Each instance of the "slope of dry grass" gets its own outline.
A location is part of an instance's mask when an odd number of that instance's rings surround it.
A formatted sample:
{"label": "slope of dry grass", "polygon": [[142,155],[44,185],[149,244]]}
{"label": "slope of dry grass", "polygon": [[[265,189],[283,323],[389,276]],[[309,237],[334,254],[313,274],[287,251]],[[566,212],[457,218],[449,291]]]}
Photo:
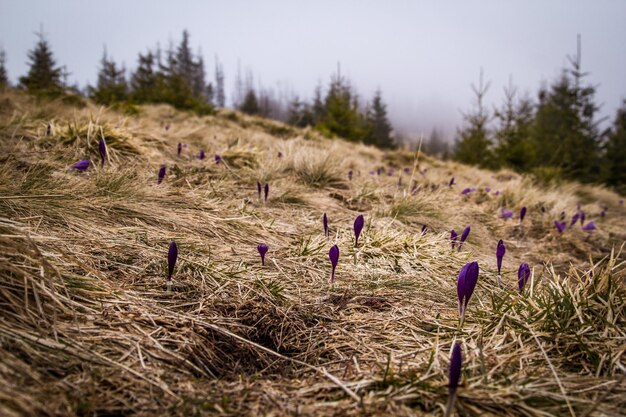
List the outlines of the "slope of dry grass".
{"label": "slope of dry grass", "polygon": [[[509,172],[491,173],[400,151],[384,152],[234,113],[199,118],[164,106],[143,107],[139,116],[129,116],[92,106],[78,110],[55,103],[40,103],[10,91],[0,96],[0,401],[0,414],[8,416],[203,415],[442,415],[447,396],[447,370],[452,342],[462,340],[464,355],[463,377],[455,412],[460,415],[529,416],[566,415],[623,415],[626,404],[626,296],[623,245],[626,238],[626,210],[616,195],[602,188],[572,184],[539,188],[529,179]],[[462,265],[477,259],[481,274],[462,329],[458,327],[456,277]],[[559,236],[552,224],[563,210],[570,219],[578,203],[599,229],[586,233],[577,225]],[[180,253],[172,292],[166,292],[166,252],[171,239],[178,241]],[[528,262],[533,270],[532,287],[522,296],[516,291],[519,262]],[[507,247],[503,271],[504,290],[496,287],[495,246],[501,238]],[[449,230],[461,230],[471,224],[470,237],[460,252],[450,250]],[[336,285],[329,286],[330,266],[327,254],[332,242],[341,250]],[[359,212],[367,218],[356,262],[352,224]],[[522,205],[530,210],[524,223],[499,217],[503,207],[517,212]],[[82,175],[67,168],[82,157],[97,163]],[[104,168],[99,166],[97,142],[104,136],[110,153]],[[256,181],[271,186],[267,204],[257,198]],[[260,242],[269,245],[266,266],[261,268],[256,248]],[[325,211],[329,216],[331,243],[324,239],[321,218]],[[155,184],[160,164],[168,166],[164,183]],[[176,143],[186,143],[182,157],[176,157]],[[459,194],[465,186],[479,189],[465,197]],[[225,164],[214,164],[214,153],[221,154]],[[195,158],[201,148],[208,154],[204,161]],[[385,167],[384,175],[369,175],[379,167]],[[450,176],[456,177],[457,186],[448,188]],[[607,205],[607,217],[598,214]]]}

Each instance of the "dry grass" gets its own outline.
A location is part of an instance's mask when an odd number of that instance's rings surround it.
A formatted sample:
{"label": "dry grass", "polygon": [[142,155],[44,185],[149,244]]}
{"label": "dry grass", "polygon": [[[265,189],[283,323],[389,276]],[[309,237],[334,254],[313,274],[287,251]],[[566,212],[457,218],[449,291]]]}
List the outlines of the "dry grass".
{"label": "dry grass", "polygon": [[[626,308],[625,269],[626,209],[618,203],[619,197],[601,188],[571,184],[545,189],[511,172],[492,173],[422,157],[413,172],[414,156],[405,152],[383,152],[232,113],[198,118],[163,106],[141,107],[141,115],[132,117],[90,106],[79,111],[56,103],[39,103],[9,91],[0,98],[0,414],[4,416],[219,415],[384,415],[393,416],[442,415],[447,396],[448,353],[455,339],[463,342],[465,362],[456,410],[459,415],[528,416],[567,415],[623,415],[626,404]],[[462,330],[458,328],[455,280],[461,265],[477,259],[482,272]],[[551,223],[564,209],[570,218],[578,202],[599,227],[591,235],[575,227],[558,236]],[[321,222],[322,213],[328,213],[331,239],[341,250],[336,286],[329,287],[330,267]],[[97,140],[104,135],[111,153],[107,164],[77,175],[66,168],[83,157],[98,163]],[[178,242],[180,254],[172,293],[165,292],[166,251],[171,238]],[[522,260],[533,267],[532,286],[521,297],[516,290],[516,270]],[[495,286],[495,247],[499,238],[507,244],[502,291]],[[468,223],[473,229],[461,253],[449,250],[449,229],[460,232]],[[359,212],[367,218],[355,264],[352,223]],[[530,209],[524,224],[499,218],[502,207],[516,211],[524,204]],[[257,199],[256,180],[271,184],[266,205]],[[261,266],[255,249],[260,242],[270,246],[265,268]],[[164,184],[156,186],[156,171],[163,162],[169,168]],[[377,166],[395,167],[394,176],[369,174]],[[466,186],[480,189],[464,198],[459,193]],[[176,156],[176,143],[187,143],[181,159]],[[221,154],[225,164],[214,164],[213,153]],[[203,162],[195,157],[201,148],[208,154]],[[459,184],[451,189],[446,184],[453,175]],[[47,123],[52,122],[53,135],[45,136]],[[605,218],[598,217],[604,205],[610,207]],[[420,190],[410,193],[414,180]]]}

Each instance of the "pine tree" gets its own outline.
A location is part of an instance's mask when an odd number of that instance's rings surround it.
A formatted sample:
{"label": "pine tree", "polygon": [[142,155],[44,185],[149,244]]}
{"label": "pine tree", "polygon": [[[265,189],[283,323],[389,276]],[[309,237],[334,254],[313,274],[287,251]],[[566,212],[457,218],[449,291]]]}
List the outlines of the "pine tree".
{"label": "pine tree", "polygon": [[9,82],[5,64],[6,64],[6,54],[4,50],[0,48],[0,88],[3,88],[9,85]]}
{"label": "pine tree", "polygon": [[50,47],[42,32],[37,33],[38,41],[34,48],[28,52],[28,57],[30,61],[30,67],[27,75],[19,78],[20,86],[24,88],[30,93],[56,96],[63,92],[62,74],[62,67],[57,67]]}
{"label": "pine tree", "polygon": [[366,113],[366,134],[364,142],[374,145],[381,148],[390,148],[394,147],[392,136],[391,138],[392,128],[387,116],[386,106],[382,100],[382,94],[380,90],[377,90],[374,97],[371,105]]}
{"label": "pine tree", "polygon": [[313,126],[315,123],[315,119],[313,111],[311,107],[308,103],[301,101],[297,96],[289,103],[288,114],[288,118],[287,122],[291,125],[298,127],[302,127]]}
{"label": "pine tree", "polygon": [[490,168],[494,165],[491,147],[492,145],[487,127],[490,117],[484,106],[483,101],[489,87],[489,83],[484,84],[483,79],[483,74],[481,70],[478,86],[472,85],[472,89],[476,97],[476,108],[473,112],[464,114],[463,117],[467,125],[458,131],[458,138],[455,144],[454,159],[463,163],[480,166],[484,168]]}
{"label": "pine tree", "polygon": [[119,67],[113,59],[108,58],[105,49],[101,62],[101,66],[98,75],[97,87],[89,87],[91,97],[97,102],[103,104],[108,105],[126,100],[128,92],[128,87],[125,76],[126,71],[124,67]]}
{"label": "pine tree", "polygon": [[626,193],[626,100],[624,100],[620,109],[618,109],[614,123],[607,135],[603,160],[604,179],[606,183],[617,188],[621,193]]}

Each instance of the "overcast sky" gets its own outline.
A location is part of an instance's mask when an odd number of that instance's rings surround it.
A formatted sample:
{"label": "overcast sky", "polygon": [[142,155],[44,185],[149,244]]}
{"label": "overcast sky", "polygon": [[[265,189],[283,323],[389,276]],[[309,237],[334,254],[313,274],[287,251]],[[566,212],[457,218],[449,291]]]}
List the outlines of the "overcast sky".
{"label": "overcast sky", "polygon": [[477,1],[402,1],[294,0],[254,1],[232,0],[212,1],[116,0],[98,1],[76,0],[0,0],[0,45],[6,50],[8,75],[14,81],[27,70],[26,52],[36,43],[35,33],[42,24],[58,63],[66,66],[71,73],[69,80],[83,86],[94,81],[104,45],[114,59],[134,69],[138,52],[170,41],[179,42],[183,29],[189,29],[194,50],[201,48],[212,80],[215,55],[219,56],[226,74],[227,98],[231,97],[238,61],[242,68],[250,67],[265,87],[287,86],[303,97],[311,97],[317,83],[326,84],[340,61],[342,73],[348,76],[363,98],[369,98],[378,87],[382,90],[394,127],[408,133],[428,135],[435,125],[451,138],[461,121],[460,111],[469,109],[473,100],[470,84],[477,81],[481,66],[492,85],[486,100],[494,106],[502,102],[502,89],[511,77],[519,89],[535,97],[540,84],[554,80],[567,63],[567,55],[576,52],[576,34],[582,34],[582,67],[590,73],[588,81],[598,86],[596,98],[604,114],[613,119],[617,108],[626,94],[626,0]]}

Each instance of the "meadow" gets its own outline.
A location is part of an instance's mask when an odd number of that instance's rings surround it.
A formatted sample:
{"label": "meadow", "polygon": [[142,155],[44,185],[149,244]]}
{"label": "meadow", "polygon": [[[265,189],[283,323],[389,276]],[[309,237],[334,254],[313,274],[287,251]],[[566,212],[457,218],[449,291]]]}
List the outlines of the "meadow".
{"label": "meadow", "polygon": [[[452,416],[626,416],[626,208],[621,197],[603,187],[567,182],[545,184],[509,171],[490,172],[404,150],[384,151],[228,110],[201,117],[163,105],[144,105],[131,112],[92,105],[81,108],[57,101],[41,101],[11,90],[0,94],[0,414],[4,416],[192,416],[196,415],[253,416],[400,416],[443,415],[449,394],[448,377],[451,347],[459,341],[464,359]],[[460,269],[471,261],[479,264],[478,282],[460,326],[457,281]],[[175,240],[179,253],[168,290],[168,247]],[[451,248],[451,230],[460,234],[468,225],[472,228],[463,245]],[[521,293],[518,286],[518,268],[526,262],[532,272]],[[499,287],[496,254],[499,239],[506,246]],[[329,251],[335,243],[340,252],[332,285]],[[365,222],[355,251],[354,220],[362,213]],[[70,168],[81,159],[91,161],[84,172]],[[256,246],[268,245],[263,266]],[[587,219],[571,224],[572,216],[583,212]],[[99,152],[99,141],[107,145],[103,164]],[[566,221],[565,231],[558,231],[554,221]],[[328,237],[324,236],[323,215],[328,218]],[[166,169],[160,184],[157,176],[162,165]],[[523,222],[519,215],[522,207],[528,208]],[[596,229],[583,230],[592,221]]]}

